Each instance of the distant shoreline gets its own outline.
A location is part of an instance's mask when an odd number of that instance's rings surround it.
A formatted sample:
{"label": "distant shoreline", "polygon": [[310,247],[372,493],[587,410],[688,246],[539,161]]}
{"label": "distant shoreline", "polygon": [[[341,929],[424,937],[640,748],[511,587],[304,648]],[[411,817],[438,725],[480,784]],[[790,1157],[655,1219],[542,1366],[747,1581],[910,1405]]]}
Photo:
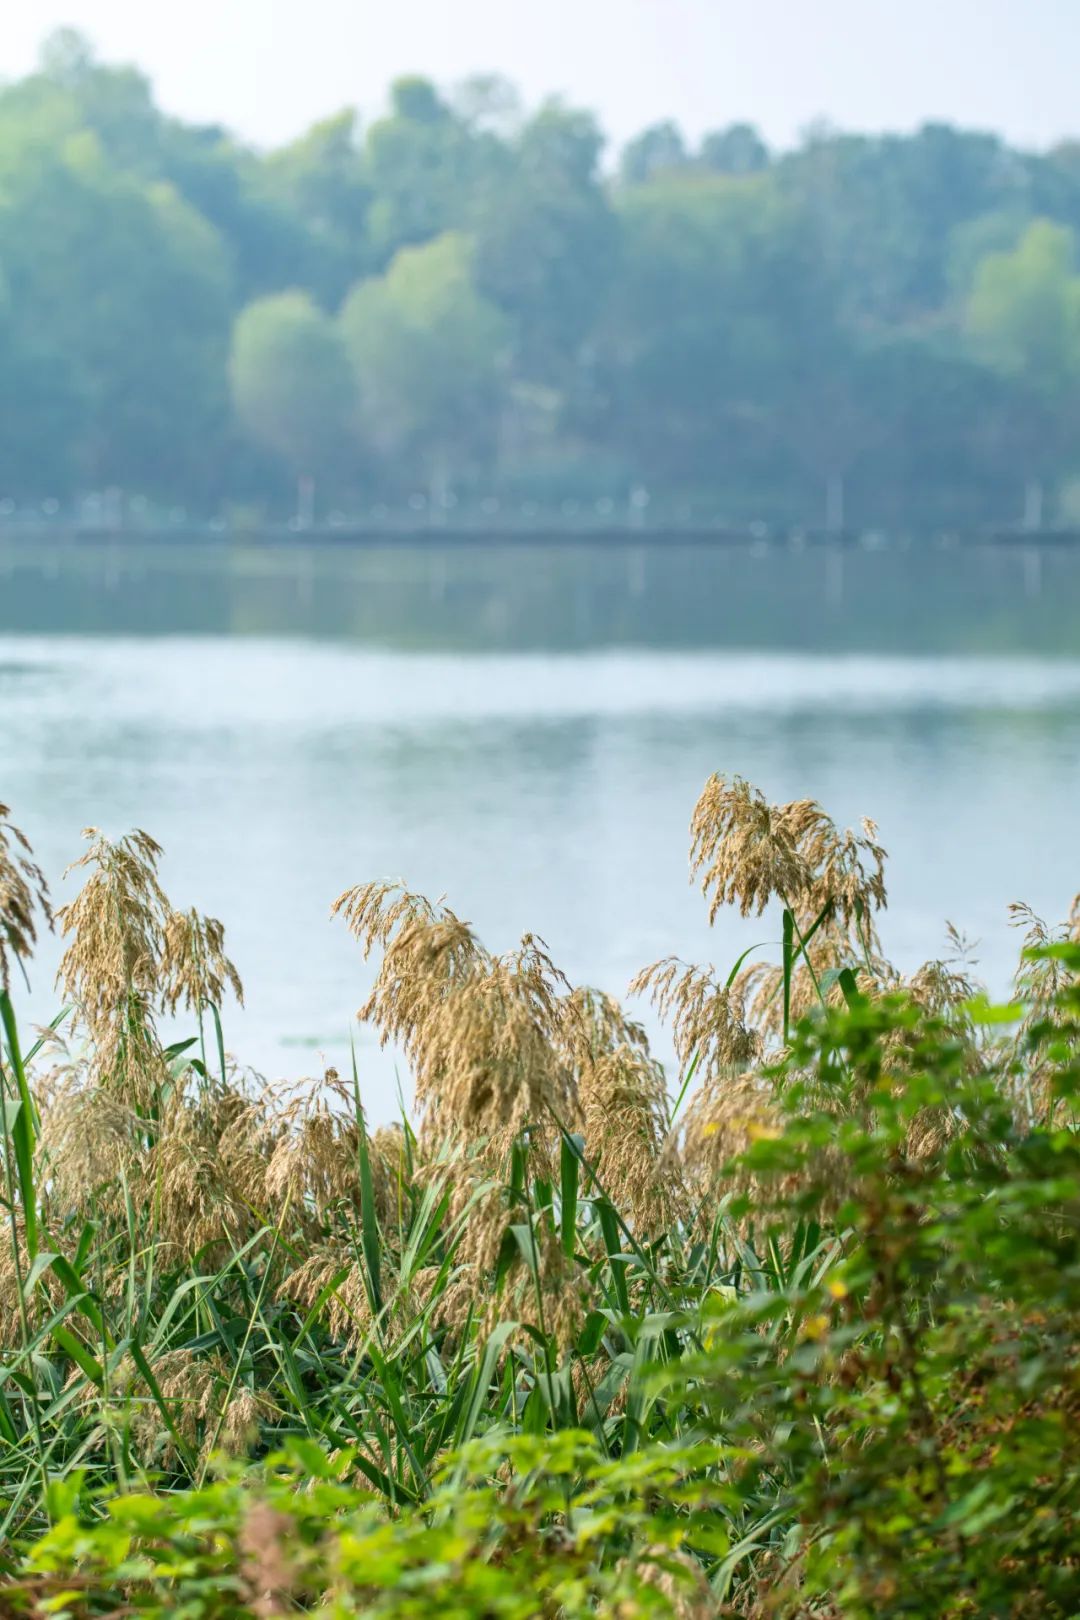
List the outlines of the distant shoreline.
{"label": "distant shoreline", "polygon": [[454,525],[315,525],[303,528],[279,524],[253,528],[201,526],[153,527],[100,527],[11,523],[0,525],[0,549],[7,543],[59,542],[77,546],[154,544],[275,545],[312,544],[364,548],[401,544],[426,548],[505,547],[574,547],[633,548],[675,545],[746,549],[757,547],[784,550],[834,548],[872,550],[1080,546],[1080,528],[1043,528],[1031,531],[1015,526],[968,529],[894,532],[869,528],[836,530],[762,525],[671,527],[586,526]]}

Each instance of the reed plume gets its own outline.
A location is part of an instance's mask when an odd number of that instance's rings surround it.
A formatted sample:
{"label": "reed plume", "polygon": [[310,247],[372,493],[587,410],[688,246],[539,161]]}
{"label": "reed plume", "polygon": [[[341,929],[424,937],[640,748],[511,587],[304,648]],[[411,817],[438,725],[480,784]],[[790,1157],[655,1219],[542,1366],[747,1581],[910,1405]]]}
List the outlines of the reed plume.
{"label": "reed plume", "polygon": [[[328,1069],[319,1083],[306,1082],[275,1093],[275,1140],[265,1171],[265,1198],[271,1208],[282,1208],[287,1201],[299,1219],[309,1214],[323,1228],[339,1210],[360,1214],[360,1134],[366,1131],[362,1109],[335,1069]],[[398,1180],[402,1172],[400,1133],[390,1129],[368,1140],[368,1155],[375,1205],[379,1220],[390,1223],[398,1206]]]}
{"label": "reed plume", "polygon": [[948,951],[943,957],[930,959],[906,977],[897,976],[896,988],[904,989],[919,1007],[932,1016],[947,1017],[956,1025],[970,1026],[964,1008],[984,988],[974,975],[973,945],[950,923],[946,923]]}
{"label": "reed plume", "polygon": [[1026,955],[1027,951],[1070,942],[1080,942],[1080,894],[1073,901],[1067,920],[1056,926],[1050,925],[1027,904],[1020,902],[1011,904],[1008,909],[1011,926],[1024,930],[1021,942],[1021,956],[1014,977],[1013,985],[1017,997],[1027,1003],[1031,1009],[1028,1022],[1045,1013],[1071,980],[1072,974],[1069,967],[1060,957],[1048,956],[1032,960]]}
{"label": "reed plume", "polygon": [[75,899],[56,913],[66,944],[57,979],[76,1009],[77,1024],[85,1030],[93,1052],[93,1082],[118,1089],[142,1114],[153,1114],[169,1081],[156,1023],[157,1014],[184,1007],[200,1016],[207,1005],[219,1006],[228,987],[243,1002],[240,977],[224,949],[224,929],[218,921],[194,911],[174,912],[158,880],[161,847],[146,833],[137,829],[114,843],[92,827],[84,832],[90,846],[67,871],[89,870],[89,875]]}
{"label": "reed plume", "polygon": [[[183,1347],[161,1353],[154,1368],[156,1394],[134,1361],[126,1357],[114,1373],[107,1400],[128,1427],[143,1466],[169,1466],[177,1461],[176,1436],[204,1463],[214,1450],[230,1456],[245,1456],[260,1425],[273,1413],[272,1403],[264,1396],[231,1378],[228,1364],[219,1353],[202,1354]],[[170,1415],[171,1429],[165,1422],[156,1398],[159,1393]]]}
{"label": "reed plume", "polygon": [[1062,1004],[1075,980],[1075,969],[1059,955],[1041,955],[1032,959],[1027,952],[1080,942],[1080,895],[1075,896],[1066,919],[1056,927],[1048,924],[1028,905],[1019,902],[1009,907],[1011,925],[1023,929],[1021,956],[1013,980],[1014,995],[1026,1008],[1010,1047],[1015,1071],[1013,1088],[1017,1109],[1030,1119],[1051,1120],[1056,1101],[1052,1079],[1055,1067],[1053,1048],[1056,1035],[1069,1027],[1072,1018]]}
{"label": "reed plume", "polygon": [[371,884],[345,892],[334,905],[368,954],[377,945],[383,953],[373,988],[357,1017],[375,1024],[382,1044],[397,1042],[411,1062],[417,1108],[429,1136],[468,1141],[479,1137],[500,1154],[523,1128],[578,1117],[578,1102],[572,1071],[560,1047],[565,983],[538,939],[525,935],[518,950],[495,957],[482,946],[466,922],[395,885]]}
{"label": "reed plume", "polygon": [[[861,833],[840,830],[816,802],[807,798],[775,806],[741,777],[712,776],[706,784],[691,816],[691,878],[698,878],[709,905],[710,924],[724,905],[737,906],[742,916],[760,915],[771,901],[779,900],[791,915],[795,959],[788,975],[788,1017],[798,1019],[824,999],[823,980],[839,996],[835,983],[840,968],[853,964],[880,982],[892,975],[881,956],[872,916],[886,904],[884,855],[874,822],[863,820]],[[711,968],[694,967],[669,957],[643,970],[631,984],[631,993],[649,993],[662,1017],[672,1019],[677,1054],[685,1067],[695,1055],[705,1078],[744,1068],[761,1057],[766,1037],[777,1038],[784,1032],[783,967],[755,962],[719,985]]]}
{"label": "reed plume", "polygon": [[700,876],[702,890],[708,899],[710,923],[723,905],[738,905],[741,915],[761,914],[774,897],[790,907],[815,913],[825,908],[847,927],[857,916],[885,906],[884,858],[874,823],[864,819],[861,837],[850,830],[841,833],[816,801],[804,799],[771,806],[761,793],[738,775],[730,780],[715,774],[707,782],[693,812],[691,823],[691,876]]}
{"label": "reed plume", "polygon": [[568,1054],[575,1068],[587,1157],[605,1185],[615,1187],[636,1231],[651,1236],[667,1230],[681,1209],[682,1189],[676,1160],[665,1151],[670,1121],[666,1078],[660,1064],[652,1057],[644,1027],[627,1016],[617,1000],[588,988],[574,990],[566,1001],[566,1035]]}
{"label": "reed plume", "polygon": [[10,812],[8,805],[0,803],[0,989],[9,990],[11,962],[16,961],[25,973],[25,964],[31,956],[37,939],[38,916],[50,927],[52,918],[47,884],[43,873],[34,861],[32,848],[24,833],[8,819]]}
{"label": "reed plume", "polygon": [[339,1236],[322,1240],[307,1253],[304,1259],[284,1276],[277,1289],[277,1298],[294,1304],[306,1313],[320,1310],[333,1339],[355,1351],[363,1347],[374,1332],[375,1318],[356,1247],[345,1238]]}
{"label": "reed plume", "polygon": [[675,1052],[684,1070],[695,1060],[702,1079],[741,1069],[757,1061],[763,1050],[762,1034],[748,1022],[744,995],[739,980],[722,985],[715,979],[713,968],[692,965],[673,957],[652,964],[635,975],[629,987],[631,995],[648,995],[662,1020],[670,1020]]}
{"label": "reed plume", "polygon": [[216,919],[202,915],[193,908],[182,912],[169,910],[164,927],[160,968],[160,996],[162,1009],[174,1015],[179,1005],[198,1014],[209,1005],[220,1008],[227,989],[231,990],[239,1004],[243,1006],[243,986],[236,968],[224,951],[224,926]]}
{"label": "reed plume", "polygon": [[76,898],[57,912],[57,920],[67,941],[57,977],[94,1049],[96,1081],[103,1085],[114,1085],[142,1109],[150,1108],[165,1080],[164,1062],[154,1023],[154,1011],[160,988],[159,972],[170,908],[156,875],[162,849],[147,833],[137,830],[113,843],[92,827],[83,832],[91,845],[67,871],[88,870],[90,874]]}
{"label": "reed plume", "polygon": [[65,1050],[65,1061],[35,1080],[35,1094],[40,1116],[38,1151],[51,1206],[60,1218],[95,1208],[100,1212],[118,1216],[122,1210],[124,1184],[133,1185],[140,1178],[140,1166],[147,1146],[146,1123],[118,1089],[96,1086],[83,1063],[70,1060]]}

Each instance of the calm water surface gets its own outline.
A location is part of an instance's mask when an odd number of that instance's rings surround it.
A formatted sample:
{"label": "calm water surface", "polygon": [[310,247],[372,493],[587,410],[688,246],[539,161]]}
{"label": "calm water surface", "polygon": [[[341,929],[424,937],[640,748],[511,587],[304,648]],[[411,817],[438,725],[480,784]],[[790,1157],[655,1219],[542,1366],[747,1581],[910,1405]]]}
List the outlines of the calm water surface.
{"label": "calm water surface", "polygon": [[[1080,884],[1074,821],[1080,797],[1080,561],[1056,554],[711,557],[677,548],[612,555],[411,548],[360,554],[258,548],[34,548],[0,544],[0,798],[12,804],[62,900],[60,875],[88,821],[114,834],[142,825],[166,846],[163,879],[172,899],[221,916],[247,989],[247,1009],[226,1013],[227,1042],[245,1062],[277,1075],[346,1063],[354,1032],[367,1102],[376,1120],[394,1111],[396,1062],[350,1021],[370,976],[328,905],[347,884],[391,875],[447,900],[498,949],[535,930],[570,977],[621,992],[637,967],[670,951],[726,969],[744,946],[777,937],[776,918],[706,926],[701,899],[687,886],[687,820],[708,772],[742,773],[775,797],[814,794],[842,821],[874,814],[891,857],[885,948],[905,967],[942,948],[946,918],[979,943],[980,968],[995,992],[1004,991],[1017,942],[1007,925],[1007,902],[1022,897],[1056,919]],[[21,1005],[34,1018],[51,1014],[56,945],[46,944]]]}

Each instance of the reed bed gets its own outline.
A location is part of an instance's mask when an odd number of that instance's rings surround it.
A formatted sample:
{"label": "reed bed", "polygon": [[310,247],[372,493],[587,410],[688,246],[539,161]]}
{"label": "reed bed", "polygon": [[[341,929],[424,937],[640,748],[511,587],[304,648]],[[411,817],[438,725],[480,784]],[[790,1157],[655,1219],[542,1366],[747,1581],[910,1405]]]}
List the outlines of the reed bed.
{"label": "reed bed", "polygon": [[[449,908],[385,882],[348,889],[331,909],[377,966],[359,1017],[405,1056],[414,1079],[414,1111],[393,1126],[369,1130],[357,1071],[289,1085],[255,1081],[227,1053],[227,1002],[244,994],[220,922],[171,904],[158,879],[160,847],[140,830],[114,842],[92,829],[72,872],[82,886],[56,914],[27,840],[0,805],[0,1098],[5,1232],[0,1261],[0,1614],[33,1613],[632,1615],[1075,1614],[1080,1608],[1076,1558],[1080,1182],[1076,1149],[1080,907],[1058,928],[1016,908],[1024,942],[1013,1006],[990,1007],[960,942],[905,976],[883,954],[886,856],[873,823],[845,832],[809,799],[775,806],[741,779],[711,778],[691,817],[691,872],[709,908],[777,916],[778,960],[717,967],[662,960],[633,981],[670,1025],[681,1073],[665,1076],[638,1021],[607,993],[569,984],[533,935],[497,955]],[[64,936],[55,1023],[24,1037],[14,1005],[42,928]],[[180,1012],[190,1036],[166,1044],[159,1022]]]}

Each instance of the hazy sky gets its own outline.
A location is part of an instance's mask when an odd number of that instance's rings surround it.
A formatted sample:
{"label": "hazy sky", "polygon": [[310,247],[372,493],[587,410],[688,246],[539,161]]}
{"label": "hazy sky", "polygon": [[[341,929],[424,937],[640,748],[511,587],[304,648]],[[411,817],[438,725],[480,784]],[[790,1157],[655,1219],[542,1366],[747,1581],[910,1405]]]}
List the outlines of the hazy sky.
{"label": "hazy sky", "polygon": [[478,70],[502,72],[517,82],[531,101],[555,91],[598,110],[608,131],[617,139],[658,118],[676,115],[691,134],[742,117],[755,121],[775,144],[790,144],[808,122],[821,117],[848,129],[909,128],[930,117],[999,130],[1022,144],[1044,145],[1080,129],[1080,0],[554,0],[172,0],[0,0],[0,76],[17,76],[32,65],[42,36],[65,23],[86,31],[106,58],[135,61],[153,77],[164,106],[190,119],[226,123],[260,144],[279,142],[344,104],[377,112],[392,77],[413,70],[450,82]]}

